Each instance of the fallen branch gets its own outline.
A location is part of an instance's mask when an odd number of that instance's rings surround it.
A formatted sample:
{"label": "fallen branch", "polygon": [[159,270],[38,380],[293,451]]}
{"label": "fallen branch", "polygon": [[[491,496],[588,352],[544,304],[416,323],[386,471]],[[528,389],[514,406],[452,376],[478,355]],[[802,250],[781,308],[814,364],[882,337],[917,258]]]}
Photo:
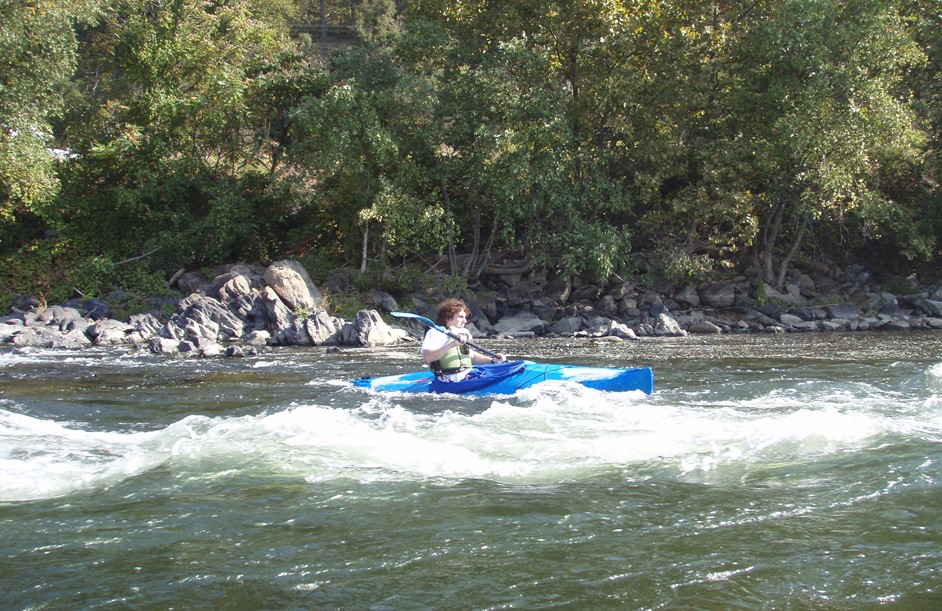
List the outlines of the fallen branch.
{"label": "fallen branch", "polygon": [[114,266],[118,266],[121,265],[138,260],[139,260],[151,255],[156,252],[162,247],[158,246],[150,251],[140,255],[136,257],[134,257],[114,263]]}

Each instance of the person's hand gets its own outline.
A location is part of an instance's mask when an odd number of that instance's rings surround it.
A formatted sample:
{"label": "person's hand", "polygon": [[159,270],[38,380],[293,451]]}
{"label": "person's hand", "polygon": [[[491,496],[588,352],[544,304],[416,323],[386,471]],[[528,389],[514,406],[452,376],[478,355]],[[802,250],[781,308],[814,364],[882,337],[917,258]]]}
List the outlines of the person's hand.
{"label": "person's hand", "polygon": [[495,363],[506,362],[507,360],[506,356],[502,353],[497,353],[497,354],[496,358],[492,357],[490,362]]}

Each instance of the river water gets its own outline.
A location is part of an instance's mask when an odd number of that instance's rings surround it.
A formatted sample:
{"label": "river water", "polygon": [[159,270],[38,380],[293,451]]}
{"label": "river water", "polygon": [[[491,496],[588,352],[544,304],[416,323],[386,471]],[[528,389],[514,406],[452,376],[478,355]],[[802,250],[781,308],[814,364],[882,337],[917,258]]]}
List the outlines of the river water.
{"label": "river water", "polygon": [[612,366],[653,366],[655,394],[601,392],[551,382],[506,398],[383,396],[352,387],[350,378],[415,370],[419,360],[415,347],[377,350],[275,349],[250,359],[187,360],[118,350],[77,352],[0,350],[0,609],[601,609],[942,609],[942,334],[755,335],[662,339],[612,345],[573,340],[484,341],[487,347],[540,361]]}

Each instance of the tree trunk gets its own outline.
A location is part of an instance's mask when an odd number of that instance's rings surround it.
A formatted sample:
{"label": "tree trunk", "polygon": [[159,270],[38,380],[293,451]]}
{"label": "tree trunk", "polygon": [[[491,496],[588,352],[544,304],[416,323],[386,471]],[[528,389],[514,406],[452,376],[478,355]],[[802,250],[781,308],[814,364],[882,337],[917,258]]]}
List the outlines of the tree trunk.
{"label": "tree trunk", "polygon": [[320,5],[320,16],[321,26],[320,41],[322,48],[322,52],[326,54],[327,32],[326,4],[326,0],[321,0]]}
{"label": "tree trunk", "polygon": [[362,242],[361,263],[359,272],[361,276],[366,272],[368,263],[368,250],[369,228],[369,222],[367,221],[363,226],[361,230],[363,238]]}
{"label": "tree trunk", "polygon": [[473,243],[470,257],[468,259],[463,272],[466,277],[469,277],[480,254],[481,220],[481,212],[479,207],[475,207],[474,212]]}
{"label": "tree trunk", "polygon": [[798,252],[805,233],[810,223],[810,215],[806,213],[802,216],[799,226],[788,253],[781,263],[778,275],[776,279],[775,288],[780,291],[783,288],[788,266]]}
{"label": "tree trunk", "polygon": [[[457,261],[454,242],[454,236],[453,225],[450,225],[448,233],[448,253],[449,267],[451,274],[457,273]],[[446,219],[451,219],[451,204],[450,195],[445,178],[443,176],[440,180],[440,186],[442,191],[445,208],[445,215]]]}
{"label": "tree trunk", "polygon": [[777,204],[763,230],[762,239],[762,249],[761,256],[763,281],[774,286],[775,280],[773,257],[776,243],[780,232],[786,206],[784,198]]}

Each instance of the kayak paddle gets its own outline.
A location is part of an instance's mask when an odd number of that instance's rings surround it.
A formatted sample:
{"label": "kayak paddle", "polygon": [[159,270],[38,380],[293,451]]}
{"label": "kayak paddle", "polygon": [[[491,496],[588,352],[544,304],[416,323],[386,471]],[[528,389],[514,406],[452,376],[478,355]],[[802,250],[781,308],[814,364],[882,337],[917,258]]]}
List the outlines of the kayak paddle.
{"label": "kayak paddle", "polygon": [[[395,312],[389,312],[393,316],[399,318],[408,318],[416,320],[426,326],[434,329],[455,339],[462,340],[464,339],[450,332],[445,328],[438,325],[430,319],[413,313],[403,312]],[[467,340],[466,345],[485,355],[498,360],[501,358],[498,354],[487,350]]]}

